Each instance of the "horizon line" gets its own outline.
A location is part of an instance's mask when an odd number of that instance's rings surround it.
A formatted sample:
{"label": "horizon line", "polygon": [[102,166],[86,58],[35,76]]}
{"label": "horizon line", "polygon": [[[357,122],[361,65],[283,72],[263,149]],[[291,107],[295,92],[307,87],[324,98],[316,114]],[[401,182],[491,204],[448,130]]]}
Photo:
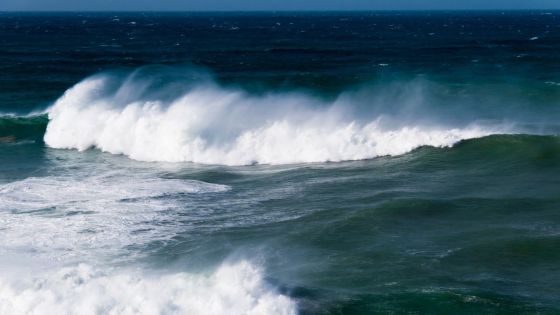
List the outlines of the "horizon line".
{"label": "horizon line", "polygon": [[269,9],[261,9],[209,10],[192,9],[188,10],[157,9],[157,10],[144,9],[136,10],[122,10],[118,9],[114,10],[95,10],[91,9],[77,10],[67,10],[63,9],[59,10],[4,10],[0,9],[0,13],[23,13],[27,12],[34,13],[75,13],[88,12],[111,13],[115,12],[122,13],[146,13],[150,12],[159,13],[207,13],[245,13],[260,12],[264,13],[287,12],[291,12],[295,13],[300,12],[315,12],[319,13],[324,12],[432,12],[477,11],[511,12],[520,11],[560,11],[560,8],[522,8],[514,9],[492,8],[479,8],[475,9],[457,8],[443,8],[439,9]]}

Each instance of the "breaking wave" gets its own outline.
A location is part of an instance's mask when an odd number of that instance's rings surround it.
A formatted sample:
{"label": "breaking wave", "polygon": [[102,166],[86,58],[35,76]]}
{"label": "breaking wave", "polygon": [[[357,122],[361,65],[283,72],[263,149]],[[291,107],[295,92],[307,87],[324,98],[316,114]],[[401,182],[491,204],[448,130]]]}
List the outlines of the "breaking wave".
{"label": "breaking wave", "polygon": [[68,90],[48,111],[49,122],[44,138],[46,145],[55,148],[86,150],[93,147],[109,153],[126,155],[133,159],[144,161],[189,162],[232,165],[265,164],[280,164],[368,159],[379,156],[404,154],[420,146],[448,147],[461,140],[480,137],[498,133],[509,133],[509,129],[503,126],[483,126],[472,121],[459,127],[400,119],[397,115],[385,115],[360,109],[351,96],[343,94],[334,100],[328,101],[302,93],[273,93],[262,95],[252,95],[240,89],[222,87],[208,79],[192,84],[162,84],[159,79],[143,76],[141,70],[124,77],[105,74],[88,78]]}
{"label": "breaking wave", "polygon": [[13,279],[0,278],[0,314],[110,314],[114,315],[145,314],[206,314],[287,315],[296,314],[297,309],[294,301],[276,291],[264,282],[262,270],[245,260],[234,264],[224,264],[212,273],[207,275],[203,274],[180,273],[163,275],[150,275],[138,270],[118,271],[107,271],[85,264],[59,269],[33,277]]}

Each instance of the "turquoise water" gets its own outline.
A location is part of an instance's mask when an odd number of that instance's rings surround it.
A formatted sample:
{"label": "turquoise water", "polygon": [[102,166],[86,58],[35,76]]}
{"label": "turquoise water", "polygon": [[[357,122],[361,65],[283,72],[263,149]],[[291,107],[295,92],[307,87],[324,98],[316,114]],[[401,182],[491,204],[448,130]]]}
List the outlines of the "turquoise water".
{"label": "turquoise water", "polygon": [[0,108],[0,254],[0,314],[486,314],[557,314],[560,310],[560,237],[560,139],[558,135],[558,16],[558,12],[390,13],[180,15],[65,14],[51,15],[0,14]]}

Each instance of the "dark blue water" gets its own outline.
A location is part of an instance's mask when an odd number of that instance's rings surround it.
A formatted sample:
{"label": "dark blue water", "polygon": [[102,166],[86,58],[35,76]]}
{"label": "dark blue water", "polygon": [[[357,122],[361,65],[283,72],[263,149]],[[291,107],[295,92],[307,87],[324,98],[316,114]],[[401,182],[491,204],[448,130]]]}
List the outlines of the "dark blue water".
{"label": "dark blue water", "polygon": [[206,13],[0,13],[0,239],[0,314],[493,314],[556,314],[560,312],[560,138],[560,55],[560,13],[556,11],[480,12]]}

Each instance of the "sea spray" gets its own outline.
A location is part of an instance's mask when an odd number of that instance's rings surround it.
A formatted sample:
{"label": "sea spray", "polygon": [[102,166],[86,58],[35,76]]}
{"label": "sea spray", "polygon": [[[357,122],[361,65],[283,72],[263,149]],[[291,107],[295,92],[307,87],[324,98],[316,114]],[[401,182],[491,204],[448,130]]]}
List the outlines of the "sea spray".
{"label": "sea spray", "polygon": [[44,139],[48,147],[84,150],[94,147],[106,152],[126,155],[133,159],[144,161],[189,162],[232,165],[263,164],[281,164],[369,159],[379,156],[403,154],[421,146],[449,147],[460,140],[511,132],[505,125],[489,126],[479,125],[475,121],[458,126],[448,126],[444,124],[409,121],[398,121],[398,117],[386,115],[368,115],[360,112],[350,97],[344,95],[330,102],[301,93],[271,93],[264,95],[252,95],[240,89],[226,88],[210,81],[202,82],[188,87],[181,96],[171,99],[159,99],[157,90],[143,79],[135,79],[136,73],[119,81],[110,75],[98,75],[84,80],[70,89],[48,110],[49,122]]}

